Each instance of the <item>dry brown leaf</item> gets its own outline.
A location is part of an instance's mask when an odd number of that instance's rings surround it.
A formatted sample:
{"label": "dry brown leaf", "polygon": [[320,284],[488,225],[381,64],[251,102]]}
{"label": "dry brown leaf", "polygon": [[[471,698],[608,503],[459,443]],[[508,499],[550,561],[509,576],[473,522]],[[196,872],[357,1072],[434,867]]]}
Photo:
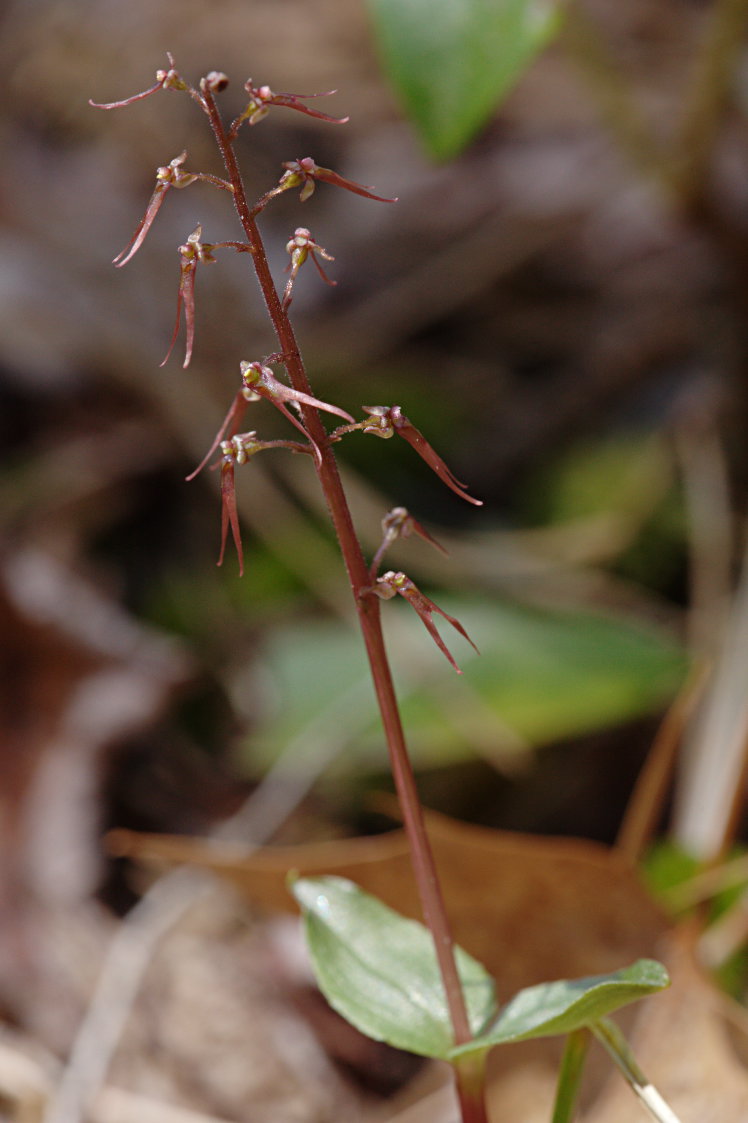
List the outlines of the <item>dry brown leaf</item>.
{"label": "dry brown leaf", "polygon": [[[513,834],[468,825],[431,813],[427,824],[457,941],[485,964],[498,981],[502,995],[526,985],[558,977],[592,974],[614,969],[642,955],[656,955],[658,940],[668,927],[664,915],[648,896],[631,866],[613,851],[590,841]],[[384,835],[247,852],[238,846],[171,836],[143,835],[118,830],[109,839],[115,852],[150,862],[173,864],[186,862],[213,871],[232,882],[253,904],[286,911],[295,908],[285,883],[290,869],[303,875],[332,874],[347,877],[406,916],[420,916],[404,832],[396,831]]]}
{"label": "dry brown leaf", "polygon": [[[483,962],[497,980],[499,991],[505,998],[523,986],[554,978],[592,974],[614,969],[642,955],[657,955],[659,943],[669,924],[648,895],[630,864],[614,851],[589,841],[514,834],[466,825],[430,812],[426,819],[457,941]],[[286,911],[295,908],[285,883],[289,869],[307,875],[329,873],[347,877],[406,915],[420,915],[404,832],[396,831],[383,835],[248,852],[239,846],[209,841],[119,831],[110,836],[111,849],[149,863],[171,864],[185,862],[212,870],[229,881],[254,904]],[[489,1073],[491,1109],[496,1118],[522,1118],[523,1123],[546,1123],[552,1102],[561,1047],[558,1041],[538,1041],[493,1051]],[[428,1104],[433,1118],[446,1123],[454,1116],[452,1093],[445,1088],[438,1103]],[[409,1106],[402,1118],[421,1119],[421,1105]],[[592,1093],[603,1085],[599,1071],[594,1073]],[[609,1071],[605,1061],[592,1067]],[[637,1108],[629,1091],[629,1109]]]}
{"label": "dry brown leaf", "polygon": [[[640,1065],[686,1123],[741,1123],[748,1118],[748,1076],[731,1043],[720,1008],[721,997],[697,967],[691,939],[681,930],[674,930],[642,886],[631,866],[615,852],[590,841],[518,835],[469,826],[429,813],[428,827],[458,940],[492,971],[504,996],[540,980],[605,972],[646,954],[666,961],[674,982],[671,990],[629,1012],[632,1031],[627,1030]],[[190,863],[210,869],[229,880],[250,901],[275,910],[294,908],[284,882],[290,869],[309,875],[331,873],[348,877],[406,915],[419,915],[403,831],[380,836],[262,850],[249,855],[240,847],[183,838],[116,832],[111,841],[118,852],[152,863]],[[546,1123],[552,1100],[561,1043],[541,1040],[493,1052],[491,1060],[489,1099],[495,1118],[522,1118],[523,1123]],[[644,1116],[632,1093],[598,1048],[591,1051],[584,1123],[624,1123]],[[450,1118],[450,1094],[445,1090],[437,1116]],[[417,1105],[406,1111],[402,1118],[420,1118]]]}

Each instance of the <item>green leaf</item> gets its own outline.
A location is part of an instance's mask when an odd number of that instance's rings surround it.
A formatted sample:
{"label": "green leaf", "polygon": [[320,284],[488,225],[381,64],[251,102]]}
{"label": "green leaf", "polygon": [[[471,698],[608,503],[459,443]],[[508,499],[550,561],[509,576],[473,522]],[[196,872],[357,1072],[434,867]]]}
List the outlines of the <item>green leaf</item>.
{"label": "green leaf", "polygon": [[[423,1056],[445,1058],[453,1048],[452,1029],[430,932],[421,924],[404,918],[351,882],[337,877],[298,878],[290,887],[303,912],[308,943],[318,984],[331,1006],[359,1030],[374,1039]],[[493,981],[479,962],[460,949],[456,949],[457,964],[464,990],[471,1028],[477,1034],[497,1012]]]}
{"label": "green leaf", "polygon": [[438,159],[447,159],[458,153],[487,120],[495,108],[536,55],[547,43],[559,26],[559,7],[550,0],[368,0],[374,28],[385,70],[430,153]]}
{"label": "green leaf", "polygon": [[596,1022],[617,1009],[669,987],[670,980],[664,967],[655,960],[642,959],[630,966],[610,974],[546,983],[521,990],[502,1010],[490,1029],[468,1044],[451,1050],[448,1060],[500,1044],[568,1033]]}
{"label": "green leaf", "polygon": [[[475,755],[473,745],[500,742],[508,728],[529,745],[536,746],[583,734],[652,712],[676,692],[687,666],[682,649],[663,631],[608,614],[584,612],[550,612],[501,601],[479,605],[474,599],[449,597],[427,589],[439,605],[459,619],[479,647],[480,657],[458,636],[445,636],[466,675],[457,677],[430,640],[410,606],[398,602],[384,605],[383,618],[416,768],[447,766]],[[253,731],[250,764],[256,773],[269,765],[292,739],[310,747],[321,737],[349,738],[337,770],[361,772],[387,765],[380,726],[359,638],[335,623],[307,621],[276,630],[267,640],[258,663],[257,698],[267,706],[264,722]]]}

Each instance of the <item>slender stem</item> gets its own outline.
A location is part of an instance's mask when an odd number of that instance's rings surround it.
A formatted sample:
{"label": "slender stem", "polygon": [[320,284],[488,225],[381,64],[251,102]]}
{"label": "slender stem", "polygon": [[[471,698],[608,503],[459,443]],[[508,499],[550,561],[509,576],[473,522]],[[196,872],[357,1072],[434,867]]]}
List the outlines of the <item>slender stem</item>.
{"label": "slender stem", "polygon": [[590,1024],[590,1029],[609,1054],[636,1095],[658,1123],[680,1123],[679,1118],[673,1111],[650,1082],[639,1067],[623,1035],[614,1022],[606,1017]]}
{"label": "slender stem", "polygon": [[584,1064],[589,1046],[590,1036],[588,1029],[583,1028],[568,1034],[559,1072],[554,1110],[551,1123],[572,1123]]}
{"label": "slender stem", "polygon": [[[367,652],[389,752],[393,776],[401,807],[416,881],[426,924],[432,934],[456,1044],[466,1043],[471,1037],[467,1011],[456,965],[453,942],[409,758],[381,627],[379,599],[361,592],[370,582],[367,566],[356,534],[330,442],[316,408],[301,404],[304,426],[322,454],[315,466],[341,548]],[[249,245],[256,274],[292,385],[300,392],[311,395],[312,391],[289,318],[284,310],[272,279],[263,243],[248,201],[232,144],[225,129],[211,92],[203,81],[201,87],[204,103],[233,191],[234,202]]]}
{"label": "slender stem", "polygon": [[488,1049],[460,1058],[454,1065],[457,1091],[463,1123],[488,1123],[485,1100],[485,1073]]}
{"label": "slender stem", "polygon": [[624,814],[615,844],[617,850],[634,864],[641,860],[643,852],[655,833],[658,818],[666,801],[684,731],[704,693],[708,676],[707,669],[702,666],[692,671],[662,720],[647,758],[638,778]]}

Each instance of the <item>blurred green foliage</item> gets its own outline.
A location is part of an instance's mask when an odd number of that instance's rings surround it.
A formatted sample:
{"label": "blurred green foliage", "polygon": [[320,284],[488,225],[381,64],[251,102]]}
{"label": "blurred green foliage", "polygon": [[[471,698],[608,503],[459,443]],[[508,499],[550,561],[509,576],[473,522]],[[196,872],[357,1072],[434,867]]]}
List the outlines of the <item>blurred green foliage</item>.
{"label": "blurred green foliage", "polygon": [[456,156],[481,128],[539,51],[550,41],[560,24],[559,7],[547,0],[368,0],[383,66],[429,154],[442,161]]}

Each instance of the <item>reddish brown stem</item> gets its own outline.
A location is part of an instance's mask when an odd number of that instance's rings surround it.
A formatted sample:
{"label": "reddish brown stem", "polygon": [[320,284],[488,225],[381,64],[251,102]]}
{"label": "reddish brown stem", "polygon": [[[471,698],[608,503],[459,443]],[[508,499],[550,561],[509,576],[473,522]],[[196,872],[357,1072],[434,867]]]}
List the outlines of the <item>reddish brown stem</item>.
{"label": "reddish brown stem", "polygon": [[[456,1044],[466,1043],[472,1036],[456,965],[453,942],[406,744],[380,623],[380,604],[377,597],[360,593],[370,582],[367,566],[356,534],[330,442],[316,408],[301,404],[305,429],[322,454],[315,466],[340,545],[356,607],[367,653],[389,753],[393,775],[411,851],[411,858],[425,921],[433,937]],[[261,237],[248,201],[234,151],[211,92],[203,81],[201,88],[204,105],[224,162],[238,215],[248,241],[256,274],[292,385],[296,390],[310,396],[312,392],[291,323],[275,288]]]}
{"label": "reddish brown stem", "polygon": [[463,1123],[489,1123],[487,1113],[485,1098],[485,1077],[487,1050],[461,1058],[454,1064],[457,1092]]}

